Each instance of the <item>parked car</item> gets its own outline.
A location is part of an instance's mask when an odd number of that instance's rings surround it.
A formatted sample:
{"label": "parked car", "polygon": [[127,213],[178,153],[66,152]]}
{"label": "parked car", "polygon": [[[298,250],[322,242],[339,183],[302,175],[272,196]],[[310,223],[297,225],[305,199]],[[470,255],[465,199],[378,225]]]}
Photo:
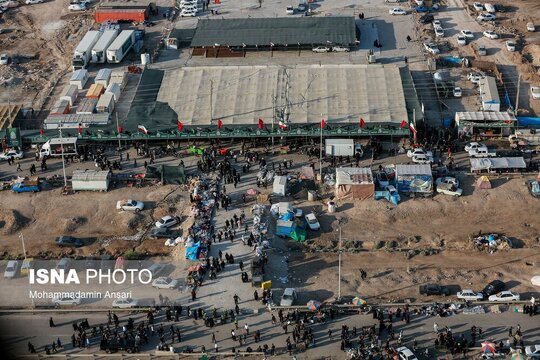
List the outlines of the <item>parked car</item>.
{"label": "parked car", "polygon": [[423,24],[428,24],[434,21],[434,16],[430,14],[425,14],[419,18],[419,22]]}
{"label": "parked car", "polygon": [[33,267],[34,258],[26,258],[25,260],[24,258],[20,271],[21,275],[26,276],[28,275],[30,269],[34,268]]}
{"label": "parked car", "polygon": [[119,299],[115,299],[112,303],[112,307],[115,308],[134,308],[139,306],[139,300],[131,298],[117,298]]}
{"label": "parked car", "polygon": [[4,274],[4,278],[11,279],[16,277],[19,267],[19,262],[15,260],[11,260],[9,261],[8,261]]}
{"label": "parked car", "polygon": [[297,8],[300,13],[304,13],[307,9],[307,8],[306,4],[300,3],[302,4],[299,4]]}
{"label": "parked car", "polygon": [[407,15],[407,11],[399,7],[397,7],[389,10],[389,14],[394,15]]}
{"label": "parked car", "polygon": [[399,358],[399,360],[418,360],[414,353],[409,349],[406,347],[400,347],[395,351],[397,351]]}
{"label": "parked car", "polygon": [[467,38],[463,35],[460,34],[456,35],[456,37],[458,46],[463,46],[467,45]]}
{"label": "parked car", "polygon": [[499,37],[499,36],[496,32],[489,30],[487,30],[483,32],[483,36],[492,39],[498,39]]}
{"label": "parked car", "polygon": [[69,5],[68,10],[73,11],[86,11],[87,9],[87,7],[85,3],[79,3],[77,4],[73,4]]}
{"label": "parked car", "polygon": [[438,54],[440,53],[440,49],[438,48],[437,44],[433,43],[424,43],[424,46],[425,50],[432,54]]}
{"label": "parked car", "polygon": [[295,289],[293,288],[286,288],[284,291],[280,301],[280,306],[292,306],[296,300],[297,298],[297,294]]}
{"label": "parked car", "polygon": [[474,3],[473,4],[473,8],[477,11],[483,11],[484,9],[484,7],[482,3],[476,2]]}
{"label": "parked car", "polygon": [[538,86],[531,86],[530,90],[532,98],[536,100],[540,99],[540,87]]}
{"label": "parked car", "polygon": [[485,76],[484,74],[471,72],[472,73],[469,73],[467,77],[473,84],[477,84],[479,83],[481,79],[485,78]]}
{"label": "parked car", "polygon": [[472,31],[468,30],[461,30],[461,32],[460,33],[468,39],[474,39],[474,33],[473,35]]}
{"label": "parked car", "polygon": [[484,297],[488,297],[501,291],[505,289],[505,283],[499,280],[494,280],[488,284],[482,291],[484,295]]}
{"label": "parked car", "polygon": [[351,50],[347,47],[339,46],[333,46],[332,49],[333,52],[348,52]]}
{"label": "parked car", "polygon": [[533,197],[540,197],[540,182],[536,180],[529,180],[527,183],[529,191]]}
{"label": "parked car", "polygon": [[473,291],[474,290],[463,290],[457,293],[457,298],[460,299],[469,301],[473,301],[482,300],[484,296],[483,295],[482,293],[478,293]]}
{"label": "parked car", "polygon": [[11,158],[16,159],[22,159],[24,155],[24,153],[20,150],[13,149],[9,150],[4,152],[5,153],[0,154],[0,160],[7,160]]}
{"label": "parked car", "polygon": [[496,18],[495,14],[487,13],[481,13],[477,18],[477,20],[482,21],[494,21]]}
{"label": "parked car", "polygon": [[305,219],[308,225],[308,226],[311,230],[315,230],[315,231],[320,229],[320,224],[317,219],[315,215],[316,214],[310,213],[306,215],[305,214]]}
{"label": "parked car", "polygon": [[313,52],[320,53],[325,53],[330,52],[331,49],[329,47],[323,46],[317,46],[312,49]]}
{"label": "parked car", "polygon": [[165,216],[163,217],[155,223],[155,226],[158,228],[165,228],[173,226],[179,223],[180,222],[180,218],[177,216]]}
{"label": "parked car", "polygon": [[502,302],[509,301],[518,301],[520,300],[520,296],[519,294],[515,294],[510,291],[503,291],[496,294],[489,296],[489,301],[498,301]]}
{"label": "parked car", "polygon": [[438,185],[437,185],[436,189],[437,193],[443,194],[446,195],[458,197],[462,195],[462,189],[455,186],[456,185],[450,184],[442,183]]}
{"label": "parked car", "polygon": [[516,46],[515,42],[511,40],[508,40],[505,42],[506,48],[509,52],[514,52],[516,50]]}
{"label": "parked car", "polygon": [[175,238],[179,235],[178,231],[166,228],[152,228],[149,235],[150,237],[155,239],[162,238]]}
{"label": "parked car", "polygon": [[432,24],[434,28],[438,27],[441,27],[442,25],[441,21],[437,19],[438,20],[434,20],[432,23]]}
{"label": "parked car", "polygon": [[43,0],[26,0],[26,2],[24,2],[28,5],[33,4],[43,3],[45,1]]}
{"label": "parked car", "polygon": [[461,87],[454,87],[453,92],[453,96],[457,98],[461,98],[462,96],[462,91]]}
{"label": "parked car", "polygon": [[439,26],[440,27],[436,27],[434,28],[435,36],[438,37],[444,37],[445,34],[443,28]]}
{"label": "parked car", "polygon": [[429,157],[433,158],[433,154],[431,151],[427,151],[422,148],[418,147],[418,148],[408,150],[407,152],[407,156],[410,158],[411,158],[416,155],[425,155]]}
{"label": "parked car", "polygon": [[286,9],[286,14],[289,15],[293,15],[294,13],[294,7],[292,6],[287,6]]}
{"label": "parked car", "polygon": [[7,65],[9,61],[9,56],[6,54],[1,54],[0,57],[0,65]]}
{"label": "parked car", "polygon": [[152,282],[152,286],[159,289],[172,289],[177,288],[179,284],[178,280],[170,278],[171,277],[161,277],[154,279]]}
{"label": "parked car", "polygon": [[425,155],[414,155],[411,159],[413,163],[422,164],[428,164],[433,163],[433,158],[431,158]]}
{"label": "parked car", "polygon": [[441,295],[446,296],[450,294],[450,293],[449,289],[445,286],[440,285],[436,284],[425,284],[427,285],[422,285],[419,287],[419,291],[421,295]]}
{"label": "parked car", "polygon": [[391,196],[394,196],[399,195],[399,194],[396,188],[392,185],[389,185],[384,187],[384,190],[389,192]]}
{"label": "parked car", "polygon": [[468,151],[472,150],[476,150],[482,148],[486,148],[488,147],[484,144],[479,142],[470,142],[465,145],[464,150],[468,152]]}
{"label": "parked car", "polygon": [[530,346],[526,346],[525,349],[525,353],[527,357],[532,358],[540,358],[540,345],[534,345]]}
{"label": "parked car", "polygon": [[436,184],[437,186],[441,184],[449,184],[459,187],[459,180],[454,177],[447,176],[445,177],[441,177],[436,179]]}
{"label": "parked car", "polygon": [[530,22],[526,24],[527,31],[531,32],[535,32],[535,27],[534,23]]}
{"label": "parked car", "polygon": [[57,307],[62,306],[72,306],[79,305],[81,302],[81,298],[77,296],[74,296],[77,294],[69,295],[71,294],[66,294],[63,296],[61,296],[53,298],[52,301],[53,305]]}
{"label": "parked car", "polygon": [[138,212],[143,210],[144,208],[144,204],[143,202],[129,199],[130,200],[119,200],[116,205],[116,209],[118,210],[129,211],[133,211]]}
{"label": "parked car", "polygon": [[84,246],[84,241],[81,239],[75,237],[69,236],[60,236],[55,239],[55,244],[61,247],[80,247]]}

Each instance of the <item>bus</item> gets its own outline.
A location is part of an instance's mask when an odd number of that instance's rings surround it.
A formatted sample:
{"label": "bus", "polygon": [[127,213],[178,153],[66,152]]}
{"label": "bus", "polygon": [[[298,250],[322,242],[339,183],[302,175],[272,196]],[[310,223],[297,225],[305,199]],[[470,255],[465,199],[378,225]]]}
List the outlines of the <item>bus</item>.
{"label": "bus", "polygon": [[112,63],[118,63],[122,61],[122,60],[132,47],[135,43],[135,30],[123,30],[120,34],[113,42],[106,51],[107,62]]}

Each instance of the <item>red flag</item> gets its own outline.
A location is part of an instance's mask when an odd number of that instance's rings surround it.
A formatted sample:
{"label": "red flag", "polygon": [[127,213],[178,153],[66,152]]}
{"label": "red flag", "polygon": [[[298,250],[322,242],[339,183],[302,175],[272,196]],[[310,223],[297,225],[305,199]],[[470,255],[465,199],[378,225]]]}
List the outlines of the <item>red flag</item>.
{"label": "red flag", "polygon": [[407,127],[407,122],[404,120],[403,119],[400,125],[400,128],[404,128]]}
{"label": "red flag", "polygon": [[78,127],[78,133],[81,134],[82,134],[82,126],[79,122]]}
{"label": "red flag", "polygon": [[360,122],[359,124],[360,128],[364,128],[365,124],[365,122],[363,118],[360,118]]}
{"label": "red flag", "polygon": [[178,123],[177,125],[178,131],[183,131],[183,123],[179,120],[178,119]]}
{"label": "red flag", "polygon": [[223,125],[222,121],[220,120],[222,119],[218,119],[217,123],[218,129],[221,129]]}
{"label": "red flag", "polygon": [[117,129],[118,133],[122,133],[123,132],[123,128],[119,126],[118,127]]}
{"label": "red flag", "polygon": [[264,125],[264,124],[263,120],[259,118],[258,123],[258,127],[259,129],[263,129]]}
{"label": "red flag", "polygon": [[42,128],[41,127],[39,133],[40,131],[40,135],[44,135],[44,129]]}
{"label": "red flag", "polygon": [[322,119],[320,124],[320,128],[323,129],[325,128],[326,124],[325,120],[323,119]]}

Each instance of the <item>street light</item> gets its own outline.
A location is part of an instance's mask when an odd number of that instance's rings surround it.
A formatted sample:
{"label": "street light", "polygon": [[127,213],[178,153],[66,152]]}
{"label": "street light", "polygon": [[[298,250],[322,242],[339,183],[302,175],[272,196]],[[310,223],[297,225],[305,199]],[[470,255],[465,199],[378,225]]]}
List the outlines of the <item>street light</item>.
{"label": "street light", "polygon": [[[27,259],[25,246],[24,237],[22,233],[20,233],[19,236],[20,240],[21,239],[23,251],[24,259],[25,260]],[[29,287],[29,293],[32,305],[32,308],[35,308],[35,304],[34,299],[32,295],[32,288],[30,280],[28,283]],[[27,270],[30,271],[30,269]]]}
{"label": "street light", "polygon": [[348,222],[348,218],[344,217],[341,217],[338,221],[338,225],[339,227],[337,231],[339,231],[339,235],[338,262],[338,295],[337,300],[339,301],[341,298],[341,269],[342,247],[342,225],[346,224]]}

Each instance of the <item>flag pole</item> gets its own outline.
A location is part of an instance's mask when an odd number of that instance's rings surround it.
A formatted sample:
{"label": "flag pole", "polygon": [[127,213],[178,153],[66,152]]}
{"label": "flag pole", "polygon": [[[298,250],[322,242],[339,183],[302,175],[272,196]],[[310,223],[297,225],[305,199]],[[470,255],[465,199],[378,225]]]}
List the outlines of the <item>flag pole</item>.
{"label": "flag pole", "polygon": [[[320,129],[320,159],[319,163],[320,167],[319,171],[320,175],[320,180],[322,184],[322,156],[323,152],[322,143],[322,123],[319,125]],[[322,117],[323,113],[322,115],[321,113],[321,119]]]}

